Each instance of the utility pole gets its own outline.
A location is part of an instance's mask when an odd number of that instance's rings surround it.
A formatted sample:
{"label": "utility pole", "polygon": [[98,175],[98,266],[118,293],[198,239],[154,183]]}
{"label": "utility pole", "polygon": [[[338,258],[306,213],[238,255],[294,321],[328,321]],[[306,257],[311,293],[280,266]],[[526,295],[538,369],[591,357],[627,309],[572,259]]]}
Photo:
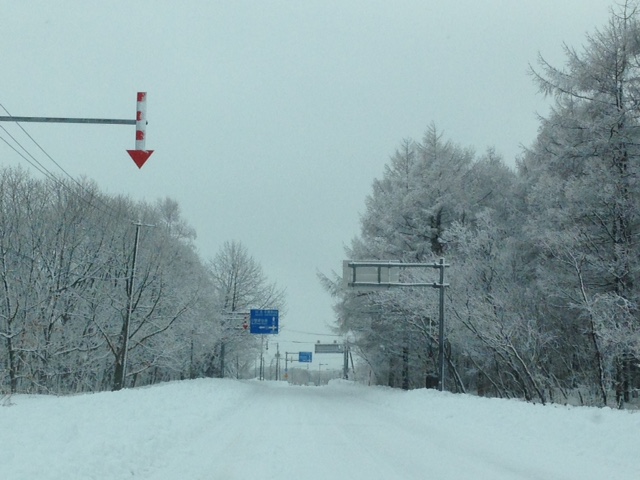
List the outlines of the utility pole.
{"label": "utility pole", "polygon": [[129,283],[128,296],[128,305],[125,323],[125,333],[123,341],[122,379],[121,384],[119,389],[124,387],[126,377],[128,354],[128,344],[129,338],[131,317],[133,309],[133,299],[134,285],[137,262],[137,257],[139,245],[139,235],[141,224],[136,222],[135,227],[135,234],[134,247],[131,272]]}
{"label": "utility pole", "polygon": [[128,357],[128,349],[131,318],[133,310],[134,296],[134,286],[137,263],[139,244],[140,227],[144,226],[151,227],[155,226],[138,222],[133,224],[135,225],[135,233],[134,246],[132,258],[132,264],[127,292],[128,302],[124,323],[121,335],[120,347],[121,349],[117,355],[114,376],[114,385],[113,390],[119,390],[125,387]]}
{"label": "utility pole", "polygon": [[[140,169],[154,151],[145,149],[147,119],[146,114],[147,92],[137,92],[136,109],[136,119],[77,118],[55,117],[14,116],[10,114],[6,116],[0,116],[0,121],[19,123],[23,122],[56,123],[103,124],[112,125],[136,125],[135,150],[127,150],[129,155]],[[134,282],[139,239],[139,231],[141,226],[152,226],[139,223],[133,223],[136,227],[132,267],[127,291],[128,299],[127,310],[119,344],[120,350],[114,352],[116,359],[113,390],[119,390],[124,388],[126,375],[131,316],[133,309]]]}

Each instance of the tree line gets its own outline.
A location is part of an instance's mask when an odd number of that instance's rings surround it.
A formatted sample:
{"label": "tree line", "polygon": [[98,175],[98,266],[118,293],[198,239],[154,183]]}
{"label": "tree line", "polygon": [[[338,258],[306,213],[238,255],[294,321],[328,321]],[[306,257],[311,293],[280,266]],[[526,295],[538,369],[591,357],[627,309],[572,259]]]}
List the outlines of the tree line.
{"label": "tree line", "polygon": [[[636,398],[640,384],[640,320],[639,316],[640,230],[640,29],[636,2],[629,2],[612,12],[606,25],[589,36],[581,51],[565,46],[566,64],[559,69],[541,58],[530,73],[542,93],[554,99],[549,115],[541,119],[537,138],[519,157],[513,170],[492,148],[481,154],[447,139],[433,124],[420,141],[406,140],[400,144],[367,197],[360,232],[346,250],[347,258],[358,260],[397,260],[407,262],[431,262],[446,256],[449,287],[446,292],[446,389],[502,397],[516,397],[539,402],[569,402],[593,405],[622,405]],[[436,372],[438,301],[435,291],[420,289],[392,289],[369,293],[353,292],[342,286],[339,278],[320,277],[336,300],[336,329],[349,337],[379,383],[408,388],[424,387]],[[406,270],[404,280],[431,280],[428,273]]]}
{"label": "tree line", "polygon": [[268,279],[259,265],[239,241],[227,241],[213,259],[204,261],[194,247],[195,231],[182,219],[177,202],[168,198],[153,203],[135,202],[126,197],[105,195],[90,181],[63,181],[55,178],[35,179],[20,168],[3,168],[0,172],[0,393],[69,393],[118,389],[170,380],[208,376],[251,376],[259,345],[242,326],[244,319],[241,313],[253,308],[284,308],[284,292]]}

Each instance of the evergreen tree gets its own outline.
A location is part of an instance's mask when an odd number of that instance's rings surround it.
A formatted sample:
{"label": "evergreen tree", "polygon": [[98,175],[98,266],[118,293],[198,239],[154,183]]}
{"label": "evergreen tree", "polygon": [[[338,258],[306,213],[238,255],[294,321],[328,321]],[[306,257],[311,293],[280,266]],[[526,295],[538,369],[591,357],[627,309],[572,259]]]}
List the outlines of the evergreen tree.
{"label": "evergreen tree", "polygon": [[640,342],[638,335],[638,282],[640,255],[638,248],[640,187],[637,181],[640,164],[640,129],[638,105],[640,101],[640,32],[635,3],[629,2],[612,14],[607,26],[588,37],[586,46],[580,51],[566,47],[567,65],[559,70],[540,58],[540,71],[531,70],[543,93],[555,97],[555,106],[548,118],[544,118],[537,141],[520,163],[519,170],[528,185],[526,196],[529,221],[527,233],[539,249],[539,287],[548,298],[550,318],[564,326],[560,329],[569,337],[567,348],[580,344],[572,353],[591,366],[587,370],[598,386],[602,403],[607,405],[610,382],[614,381],[618,403],[629,398],[629,373]]}

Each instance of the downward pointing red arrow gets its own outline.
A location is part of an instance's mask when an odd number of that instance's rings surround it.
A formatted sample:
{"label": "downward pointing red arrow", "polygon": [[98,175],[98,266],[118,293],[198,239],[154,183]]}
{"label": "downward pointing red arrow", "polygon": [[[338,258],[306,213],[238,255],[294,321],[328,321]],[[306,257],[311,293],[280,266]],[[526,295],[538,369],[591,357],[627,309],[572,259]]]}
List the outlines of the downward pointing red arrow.
{"label": "downward pointing red arrow", "polygon": [[136,131],[135,144],[135,150],[126,150],[140,170],[153,152],[153,150],[146,150],[145,146],[146,132],[146,99],[147,95],[146,92],[138,92],[137,95]]}
{"label": "downward pointing red arrow", "polygon": [[148,159],[155,150],[126,150],[140,170]]}

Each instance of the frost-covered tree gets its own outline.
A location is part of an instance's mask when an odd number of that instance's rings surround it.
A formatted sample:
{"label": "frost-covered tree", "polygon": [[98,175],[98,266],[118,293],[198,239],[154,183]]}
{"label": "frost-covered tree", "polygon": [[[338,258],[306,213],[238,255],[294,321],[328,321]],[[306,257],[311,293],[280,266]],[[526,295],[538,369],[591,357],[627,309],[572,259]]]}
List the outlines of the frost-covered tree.
{"label": "frost-covered tree", "polygon": [[[579,51],[565,46],[567,60],[564,68],[556,68],[541,58],[539,70],[531,70],[543,93],[554,96],[555,105],[549,116],[542,119],[538,139],[519,164],[520,173],[527,183],[526,201],[529,207],[527,233],[539,249],[539,287],[548,299],[549,317],[561,325],[569,340],[567,346],[591,380],[579,379],[597,385],[602,403],[607,405],[611,382],[615,383],[616,396],[619,403],[629,398],[629,374],[635,361],[638,326],[640,252],[638,248],[640,188],[637,180],[640,166],[640,31],[636,2],[628,2],[612,13],[607,25],[588,37],[585,47]],[[630,340],[616,349],[604,347],[613,343],[609,336],[610,332],[625,330]]]}
{"label": "frost-covered tree", "polygon": [[361,239],[354,241],[352,248],[356,257],[362,257],[420,261],[442,253],[444,247],[441,242],[441,234],[447,225],[464,213],[459,210],[458,198],[463,192],[464,176],[472,164],[473,152],[444,140],[441,132],[432,124],[427,131],[422,143],[406,140],[391,158],[382,178],[373,182],[372,193],[366,200],[366,210],[361,221]]}
{"label": "frost-covered tree", "polygon": [[[346,255],[358,261],[371,259],[428,262],[452,253],[447,243],[448,231],[454,224],[473,228],[480,213],[495,206],[496,215],[504,221],[510,217],[511,205],[508,201],[515,183],[515,175],[492,149],[478,159],[472,151],[443,139],[443,135],[432,125],[427,131],[422,142],[405,141],[391,158],[381,179],[374,181],[371,195],[366,200],[366,211],[362,218],[361,235],[354,239]],[[423,386],[430,383],[437,370],[437,335],[438,301],[434,291],[422,289],[397,289],[371,293],[351,292],[340,289],[336,283],[325,277],[323,283],[340,300],[336,307],[339,329],[344,332],[351,331],[356,335],[360,355],[367,360],[380,381],[395,386]],[[454,381],[451,388],[464,391],[466,381],[458,366],[462,349],[449,340],[446,351],[448,370]],[[433,271],[405,271],[405,281],[433,281]]]}
{"label": "frost-covered tree", "polygon": [[29,322],[33,311],[38,308],[33,303],[26,287],[37,273],[31,247],[25,240],[29,239],[30,218],[26,205],[32,204],[39,195],[37,185],[23,171],[3,170],[0,174],[0,277],[2,288],[0,306],[0,335],[2,342],[0,349],[3,383],[7,382],[9,391],[14,394],[19,388],[28,350],[25,341],[30,328]]}
{"label": "frost-covered tree", "polygon": [[[346,250],[347,257],[356,260],[431,261],[444,254],[451,266],[448,272],[451,285],[447,290],[447,377],[455,379],[454,388],[492,395],[513,396],[544,402],[578,398],[584,403],[623,404],[640,385],[639,252],[640,207],[640,32],[638,3],[630,0],[613,10],[606,26],[588,37],[584,49],[565,48],[567,63],[559,69],[542,59],[532,74],[542,92],[556,100],[550,114],[542,119],[536,142],[519,159],[515,173],[491,149],[478,159],[472,152],[445,141],[432,125],[421,142],[405,141],[390,160],[381,179],[375,181],[362,218],[361,233]],[[427,291],[395,290],[369,293],[346,291],[338,280],[321,276],[324,286],[336,299],[337,330],[354,334],[358,350],[381,382],[395,385],[408,369],[425,377],[434,364],[428,360],[433,340],[434,302]]]}
{"label": "frost-covered tree", "polygon": [[239,241],[226,241],[208,266],[210,279],[213,290],[214,308],[211,315],[215,325],[218,342],[217,348],[210,353],[206,368],[207,376],[225,376],[226,372],[247,364],[246,354],[254,351],[257,341],[241,325],[249,320],[242,315],[252,309],[278,309],[282,316],[286,307],[286,292],[274,282],[269,281],[261,266],[249,253],[247,248]]}
{"label": "frost-covered tree", "polygon": [[451,279],[449,311],[451,324],[450,337],[460,350],[466,366],[463,375],[470,388],[481,394],[491,394],[504,397],[517,396],[530,400],[535,399],[544,403],[549,399],[546,390],[550,383],[547,377],[548,367],[548,356],[555,337],[544,330],[541,319],[535,310],[535,306],[540,299],[533,297],[526,285],[526,262],[522,259],[521,246],[513,236],[514,222],[501,222],[496,212],[488,209],[478,215],[473,225],[456,224],[448,231],[447,242],[450,248],[452,265],[449,274]]}
{"label": "frost-covered tree", "polygon": [[[213,303],[208,274],[193,245],[193,232],[180,217],[176,202],[167,199],[154,205],[134,202],[127,198],[105,196],[90,182],[63,181],[55,179],[34,180],[21,170],[3,169],[0,175],[0,390],[11,392],[70,392],[100,390],[186,377],[192,373],[190,332],[201,332]],[[131,272],[135,231],[134,220],[155,226],[141,229],[136,272]],[[123,361],[125,351],[129,359],[125,370]]]}

